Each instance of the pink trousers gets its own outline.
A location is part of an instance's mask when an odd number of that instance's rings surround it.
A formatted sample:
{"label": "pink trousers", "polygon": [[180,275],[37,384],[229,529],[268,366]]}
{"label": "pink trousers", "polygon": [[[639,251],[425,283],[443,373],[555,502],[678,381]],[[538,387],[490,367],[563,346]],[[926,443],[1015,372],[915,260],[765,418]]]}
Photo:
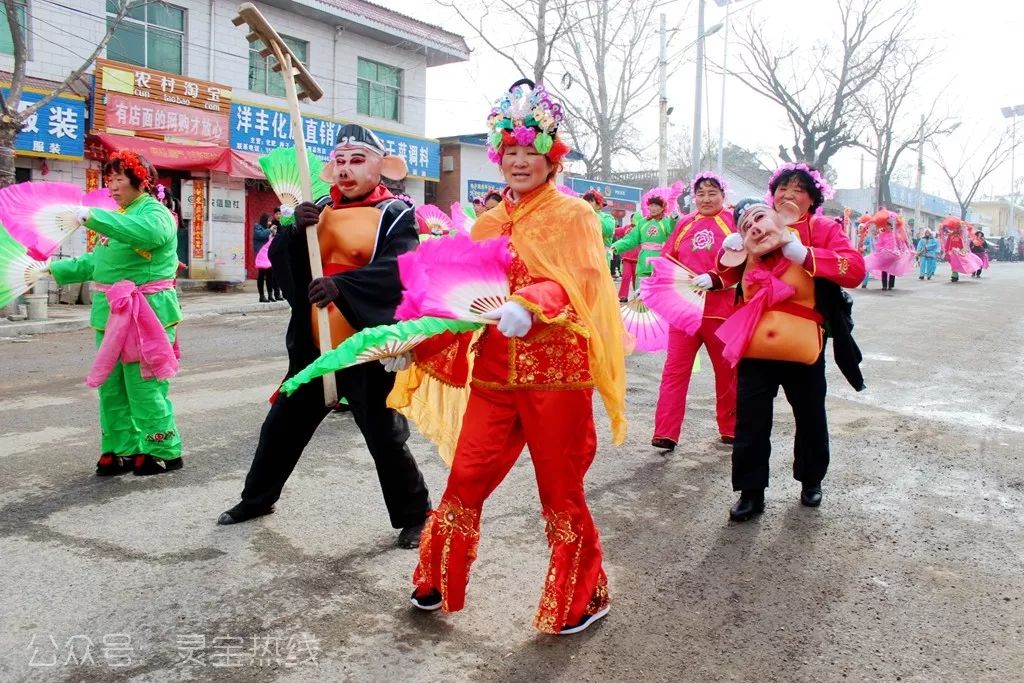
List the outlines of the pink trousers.
{"label": "pink trousers", "polygon": [[714,370],[716,390],[716,414],[719,431],[722,436],[735,437],[736,409],[736,372],[723,357],[724,344],[715,335],[723,320],[705,317],[696,335],[688,335],[675,328],[670,329],[668,350],[663,372],[655,417],[654,438],[667,438],[678,443],[685,414],[687,394],[695,359],[701,345],[706,346]]}

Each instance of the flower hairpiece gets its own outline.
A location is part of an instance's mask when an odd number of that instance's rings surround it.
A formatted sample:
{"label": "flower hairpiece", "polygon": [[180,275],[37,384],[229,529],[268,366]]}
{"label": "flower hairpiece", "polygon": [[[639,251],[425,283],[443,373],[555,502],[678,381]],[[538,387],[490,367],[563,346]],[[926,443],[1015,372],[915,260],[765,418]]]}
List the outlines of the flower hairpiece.
{"label": "flower hairpiece", "polygon": [[165,197],[165,186],[159,182],[156,186],[157,196],[160,201],[164,201]]}
{"label": "flower hairpiece", "polygon": [[[777,169],[772,175],[768,184],[770,188],[774,185],[778,178],[785,173],[793,171],[798,171],[802,172],[808,176],[821,193],[824,200],[828,200],[834,198],[834,192],[832,188],[819,171],[802,162],[800,163],[787,163]],[[774,205],[772,194],[770,190],[766,197],[772,207]]]}
{"label": "flower hairpiece", "polygon": [[705,180],[712,180],[718,185],[724,195],[727,191],[728,185],[723,178],[716,173],[711,171],[701,171],[695,175],[691,183],[691,190],[693,194],[696,194],[699,183]]}
{"label": "flower hairpiece", "polygon": [[487,119],[488,132],[488,158],[498,164],[503,153],[503,148],[511,145],[532,146],[541,154],[563,156],[568,150],[563,144],[559,144],[556,138],[557,129],[564,117],[561,105],[553,101],[545,86],[525,80],[515,83],[506,94],[495,103]]}
{"label": "flower hairpiece", "polygon": [[137,154],[133,151],[129,150],[122,150],[111,153],[107,161],[120,161],[123,170],[131,172],[139,181],[140,187],[143,191],[149,190],[153,185],[153,180]]}

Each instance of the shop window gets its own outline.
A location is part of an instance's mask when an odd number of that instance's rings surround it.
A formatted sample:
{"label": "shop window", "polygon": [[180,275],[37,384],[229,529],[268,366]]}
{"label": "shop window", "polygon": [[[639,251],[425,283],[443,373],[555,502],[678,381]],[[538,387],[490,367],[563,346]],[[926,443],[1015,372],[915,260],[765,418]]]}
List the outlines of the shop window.
{"label": "shop window", "polygon": [[[11,32],[9,26],[6,7],[3,3],[0,3],[0,53],[10,55],[14,55],[14,46]],[[27,0],[15,0],[15,7],[18,24],[25,39],[27,47],[29,39],[28,36],[26,18]]]}
{"label": "shop window", "polygon": [[[183,54],[185,19],[186,10],[160,1],[132,2],[132,7],[115,30],[107,48],[107,58],[146,67],[156,70],[179,74],[183,73]],[[106,0],[108,28],[117,12],[119,3],[115,0]]]}
{"label": "shop window", "polygon": [[401,91],[402,69],[359,58],[358,62],[357,95],[357,110],[359,114],[373,117],[399,121]]}
{"label": "shop window", "polygon": [[[272,69],[276,59],[272,56],[264,57],[259,53],[265,47],[262,41],[250,42],[249,61],[249,76],[248,87],[250,91],[281,97],[285,97],[285,90],[282,72],[276,72]],[[309,43],[286,35],[281,35],[282,39],[292,52],[295,57],[304,65],[308,66]]]}

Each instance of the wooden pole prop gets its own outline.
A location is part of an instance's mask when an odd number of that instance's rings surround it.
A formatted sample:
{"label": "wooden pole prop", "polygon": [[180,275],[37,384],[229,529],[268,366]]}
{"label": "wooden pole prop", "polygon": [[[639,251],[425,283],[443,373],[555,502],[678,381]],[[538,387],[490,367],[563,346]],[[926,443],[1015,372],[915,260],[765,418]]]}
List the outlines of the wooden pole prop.
{"label": "wooden pole prop", "polygon": [[[294,57],[290,49],[256,7],[250,3],[239,5],[238,16],[232,21],[235,26],[247,24],[251,32],[246,36],[249,42],[262,41],[264,47],[260,54],[265,57],[272,55],[275,59],[274,70],[282,74],[291,118],[292,134],[300,175],[302,201],[313,201],[311,177],[304,138],[299,100],[304,99],[315,101],[322,97],[323,92],[302,63]],[[306,227],[306,235],[311,272],[314,279],[324,276],[319,246],[317,225]],[[327,353],[333,348],[328,315],[326,308],[317,308],[317,322],[321,356]],[[325,404],[331,408],[339,402],[334,373],[322,376]]]}

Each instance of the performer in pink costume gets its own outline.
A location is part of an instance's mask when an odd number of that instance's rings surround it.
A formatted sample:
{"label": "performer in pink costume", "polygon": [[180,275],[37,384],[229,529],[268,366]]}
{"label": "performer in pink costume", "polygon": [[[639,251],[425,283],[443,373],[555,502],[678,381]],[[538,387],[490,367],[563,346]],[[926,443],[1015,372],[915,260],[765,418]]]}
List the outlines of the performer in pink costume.
{"label": "performer in pink costume", "polygon": [[982,267],[982,260],[968,250],[967,226],[961,219],[951,216],[943,221],[940,227],[941,240],[943,253],[951,266],[951,282],[959,282],[959,273],[972,274]]}
{"label": "performer in pink costume", "polygon": [[887,210],[883,207],[871,218],[875,231],[875,240],[872,253],[865,257],[865,264],[870,274],[881,278],[883,290],[895,289],[895,277],[910,274],[915,269],[916,252],[907,235],[903,218],[898,214]]}
{"label": "performer in pink costume", "polygon": [[697,211],[682,218],[664,245],[662,255],[677,261],[698,275],[694,283],[707,291],[703,322],[696,334],[690,335],[674,327],[670,329],[668,350],[663,372],[656,412],[652,446],[672,450],[678,442],[685,414],[687,393],[695,358],[702,344],[706,347],[714,369],[716,386],[716,416],[722,443],[733,443],[736,415],[736,371],[722,356],[723,344],[715,334],[722,323],[735,310],[735,288],[724,288],[717,272],[717,258],[724,239],[735,231],[731,212],[724,210],[726,184],[723,179],[711,172],[700,172],[694,178],[691,185]]}

